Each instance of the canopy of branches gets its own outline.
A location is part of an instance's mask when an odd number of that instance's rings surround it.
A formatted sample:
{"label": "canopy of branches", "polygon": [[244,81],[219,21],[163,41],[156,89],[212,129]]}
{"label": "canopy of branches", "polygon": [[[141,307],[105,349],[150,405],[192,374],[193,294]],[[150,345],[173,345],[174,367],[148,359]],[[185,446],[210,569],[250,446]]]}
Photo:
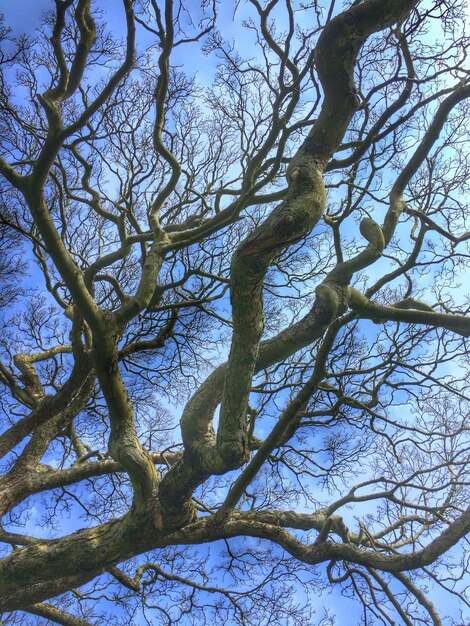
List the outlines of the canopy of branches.
{"label": "canopy of branches", "polygon": [[0,294],[1,477],[0,482],[0,610],[9,624],[222,624],[291,625],[334,624],[334,612],[352,611],[342,624],[467,624],[465,536],[470,529],[468,454],[468,365],[465,342],[470,332],[465,286],[470,235],[464,202],[470,174],[466,127],[470,90],[464,33],[465,7],[457,0],[260,1],[225,2],[169,0],[49,0],[37,29],[25,37],[1,21]]}

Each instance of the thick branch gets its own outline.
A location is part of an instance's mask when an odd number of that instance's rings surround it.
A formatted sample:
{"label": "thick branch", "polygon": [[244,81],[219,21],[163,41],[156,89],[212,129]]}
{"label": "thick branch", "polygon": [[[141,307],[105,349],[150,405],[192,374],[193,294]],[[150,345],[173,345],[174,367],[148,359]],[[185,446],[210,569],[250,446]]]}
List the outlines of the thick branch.
{"label": "thick branch", "polygon": [[[55,542],[27,546],[14,552],[0,563],[0,610],[14,610],[45,599],[86,582],[102,571],[125,559],[149,549],[166,545],[195,544],[238,536],[249,536],[273,541],[302,562],[313,565],[333,560],[341,560],[393,573],[420,568],[433,562],[457,543],[470,531],[470,507],[454,521],[437,537],[425,547],[415,552],[388,556],[372,549],[366,550],[349,543],[336,543],[325,541],[309,545],[303,544],[279,526],[254,521],[252,513],[235,513],[221,523],[211,516],[169,535],[162,535],[157,532],[153,521],[143,519],[137,520],[129,516],[92,529],[83,530]],[[57,579],[56,562],[62,563],[61,578]]]}
{"label": "thick branch", "polygon": [[[452,315],[435,312],[431,310],[418,310],[417,305],[413,300],[409,304],[410,308],[404,308],[408,305],[406,300],[393,306],[383,306],[369,300],[355,290],[351,290],[350,304],[352,308],[360,317],[373,320],[378,323],[383,323],[390,321],[404,322],[425,325],[429,325],[438,328],[445,328],[466,337],[470,336],[470,318],[460,315]],[[422,304],[421,309],[425,308]]]}
{"label": "thick branch", "polygon": [[23,609],[28,613],[42,617],[55,623],[64,626],[91,626],[90,622],[84,620],[57,608],[52,605],[43,603],[38,603]]}

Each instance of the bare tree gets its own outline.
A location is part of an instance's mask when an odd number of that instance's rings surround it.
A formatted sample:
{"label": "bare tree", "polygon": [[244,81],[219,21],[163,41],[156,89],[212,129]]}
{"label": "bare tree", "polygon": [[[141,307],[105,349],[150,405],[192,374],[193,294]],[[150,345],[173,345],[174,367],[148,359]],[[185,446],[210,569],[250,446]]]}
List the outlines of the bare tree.
{"label": "bare tree", "polygon": [[345,3],[248,0],[228,8],[241,22],[234,41],[223,32],[232,19],[217,17],[217,2],[187,3],[177,0],[121,0],[111,22],[97,0],[54,0],[34,37],[18,39],[2,24],[0,236],[2,432],[0,606],[7,624],[334,624],[326,590],[358,600],[363,624],[464,624],[467,618],[465,537],[470,529],[468,458],[468,365],[465,340],[470,334],[464,290],[469,234],[464,211],[470,168],[465,142],[470,87],[466,68],[465,7],[455,0],[360,0]]}

